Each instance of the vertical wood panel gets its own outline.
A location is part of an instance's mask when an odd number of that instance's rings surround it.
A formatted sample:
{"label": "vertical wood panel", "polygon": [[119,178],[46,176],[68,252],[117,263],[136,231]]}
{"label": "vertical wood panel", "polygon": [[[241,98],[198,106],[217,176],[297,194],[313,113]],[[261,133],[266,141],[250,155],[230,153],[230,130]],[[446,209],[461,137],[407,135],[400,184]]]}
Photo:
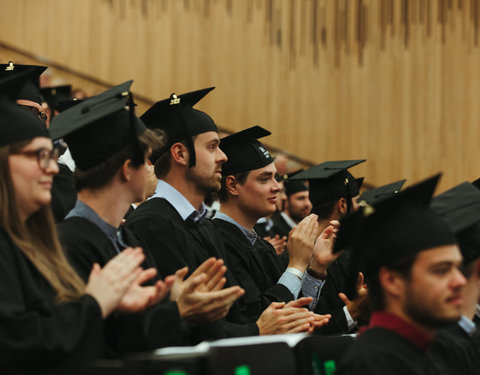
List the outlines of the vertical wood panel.
{"label": "vertical wood panel", "polygon": [[[152,100],[164,98],[174,91],[179,93],[212,85],[218,87],[198,107],[210,112],[218,124],[233,131],[258,123],[274,133],[266,142],[313,162],[345,158],[367,158],[368,162],[356,169],[354,174],[365,175],[369,183],[378,184],[405,177],[412,182],[440,170],[445,172],[442,188],[480,176],[478,142],[480,134],[480,53],[479,48],[480,0],[138,0],[0,0],[0,42],[65,66],[74,71],[115,84],[131,78],[135,80],[134,91]],[[98,85],[55,71],[56,80],[63,79],[88,87],[91,94],[103,88]],[[0,60],[17,59],[8,49],[0,49]]]}

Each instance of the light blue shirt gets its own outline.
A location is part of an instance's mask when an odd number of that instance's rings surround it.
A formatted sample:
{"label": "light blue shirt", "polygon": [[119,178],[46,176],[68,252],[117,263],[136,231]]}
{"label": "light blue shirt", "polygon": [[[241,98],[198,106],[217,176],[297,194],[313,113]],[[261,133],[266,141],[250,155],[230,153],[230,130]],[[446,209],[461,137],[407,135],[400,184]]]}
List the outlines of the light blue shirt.
{"label": "light blue shirt", "polygon": [[254,230],[250,231],[246,228],[241,225],[227,215],[219,211],[217,211],[214,216],[213,219],[220,219],[228,222],[236,226],[245,236],[252,246],[255,244],[257,238],[257,234]]}
{"label": "light blue shirt", "polygon": [[256,224],[265,224],[265,230],[268,231],[272,228],[274,224],[272,219],[271,218],[263,217],[259,219]]}
{"label": "light blue shirt", "polygon": [[183,221],[187,220],[189,218],[196,223],[200,222],[207,214],[207,208],[203,202],[198,210],[194,208],[192,204],[179,192],[176,189],[166,182],[159,179],[154,195],[148,199],[158,198],[162,198],[168,201],[175,209],[181,217]]}
{"label": "light blue shirt", "polygon": [[463,329],[465,330],[467,334],[471,336],[476,330],[476,325],[472,320],[467,317],[463,315],[462,315],[459,321],[458,320],[458,325]]}
{"label": "light blue shirt", "polygon": [[[309,296],[314,298],[313,309],[318,301],[318,299],[324,282],[316,279],[305,273],[304,274],[302,279],[297,275],[292,273],[287,270],[280,277],[277,283],[283,285],[291,292],[295,299],[297,299],[301,289],[303,295],[307,297]],[[240,229],[252,246],[254,245],[257,235],[254,231],[250,231],[246,228],[242,226],[229,216],[221,212],[217,212],[214,217],[214,218],[223,220],[233,224]]]}
{"label": "light blue shirt", "polygon": [[85,219],[91,222],[97,226],[106,236],[112,243],[116,251],[119,253],[128,246],[123,239],[120,229],[113,226],[106,222],[91,208],[83,202],[81,200],[77,200],[75,205],[73,209],[69,212],[65,219],[72,217],[80,217]]}
{"label": "light blue shirt", "polygon": [[317,304],[320,297],[320,293],[323,287],[325,281],[319,280],[311,276],[305,271],[302,281],[302,294],[307,297],[311,297],[314,299],[310,305],[310,309],[313,311]]}

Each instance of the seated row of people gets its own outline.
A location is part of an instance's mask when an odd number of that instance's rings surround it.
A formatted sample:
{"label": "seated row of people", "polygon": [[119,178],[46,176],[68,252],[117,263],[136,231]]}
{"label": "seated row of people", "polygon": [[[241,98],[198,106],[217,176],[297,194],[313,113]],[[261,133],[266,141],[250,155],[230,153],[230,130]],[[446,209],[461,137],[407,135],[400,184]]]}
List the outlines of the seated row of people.
{"label": "seated row of people", "polygon": [[[424,373],[443,366],[450,372],[453,368],[441,353],[441,341],[427,348],[440,327],[458,321],[462,311],[462,290],[466,282],[460,271],[461,257],[452,231],[428,206],[438,179],[433,179],[399,193],[398,184],[380,189],[359,203],[360,182],[347,170],[365,160],[325,162],[288,178],[287,195],[309,196],[311,203],[292,205],[288,217],[293,217],[296,225],[289,231],[286,251],[278,251],[269,242],[258,236],[254,229],[259,219],[275,214],[280,190],[273,158],[258,139],[271,134],[257,125],[221,139],[211,116],[193,107],[214,88],[196,91],[159,101],[140,117],[135,116],[131,80],[81,102],[71,103],[51,121],[48,133],[39,113],[24,109],[35,96],[24,94],[26,86],[34,94],[38,88],[38,69],[23,67],[0,76],[2,135],[5,158],[5,201],[2,205],[3,247],[12,254],[1,265],[9,270],[2,297],[5,302],[3,325],[10,327],[2,348],[13,353],[1,366],[24,371],[53,373],[85,364],[91,359],[174,345],[190,345],[218,338],[295,332],[350,333],[369,317],[368,301],[375,311],[370,324],[377,327],[362,334],[340,367],[340,373],[378,373],[394,369]],[[58,154],[50,139],[66,143],[75,164],[72,180],[78,195],[74,206],[55,229],[49,206],[53,176],[58,172]],[[472,371],[477,342],[474,334],[461,342],[450,360],[460,360],[466,373]],[[150,164],[158,180],[155,193],[124,218],[132,203],[144,200]],[[222,205],[211,220],[206,218],[205,198],[212,192],[218,193]],[[480,286],[473,280],[467,309],[470,321],[472,305],[478,303]],[[74,319],[80,322],[74,330],[65,329]],[[473,215],[467,226],[480,222],[480,217]],[[465,206],[464,198],[454,202],[454,208]],[[471,247],[480,252],[474,237]]]}

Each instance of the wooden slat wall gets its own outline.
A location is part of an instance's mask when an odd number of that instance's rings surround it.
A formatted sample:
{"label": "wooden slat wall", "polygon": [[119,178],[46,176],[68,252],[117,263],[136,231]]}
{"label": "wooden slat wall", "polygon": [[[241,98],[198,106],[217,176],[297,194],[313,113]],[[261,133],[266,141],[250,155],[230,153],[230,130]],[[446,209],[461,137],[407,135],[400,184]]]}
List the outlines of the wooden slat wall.
{"label": "wooden slat wall", "polygon": [[[274,133],[264,141],[315,163],[334,159],[367,158],[368,162],[351,171],[356,175],[364,175],[369,183],[380,184],[405,177],[413,182],[438,171],[444,171],[441,190],[463,181],[480,177],[479,159],[480,90],[480,0],[75,0],[0,0],[0,43],[21,49],[110,84],[115,84],[131,78],[135,80],[134,91],[151,100],[162,99],[174,91],[178,93],[213,85],[218,88],[197,106],[209,112],[222,127],[235,131],[259,123]],[[6,50],[0,50],[0,60],[16,59]]]}

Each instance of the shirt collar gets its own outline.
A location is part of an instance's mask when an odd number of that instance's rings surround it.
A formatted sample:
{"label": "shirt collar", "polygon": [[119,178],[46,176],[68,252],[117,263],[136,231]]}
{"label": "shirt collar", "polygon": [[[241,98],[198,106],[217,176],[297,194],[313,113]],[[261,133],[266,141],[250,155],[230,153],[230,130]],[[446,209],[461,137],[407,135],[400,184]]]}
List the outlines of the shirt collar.
{"label": "shirt collar", "polygon": [[238,223],[233,219],[227,215],[219,211],[217,211],[214,216],[213,219],[220,219],[228,222],[235,225],[236,227],[240,229],[252,246],[254,245],[257,238],[257,234],[254,230],[250,231],[249,230]]}
{"label": "shirt collar", "polygon": [[396,315],[382,311],[377,311],[372,313],[370,323],[370,327],[382,327],[393,331],[404,338],[423,351],[427,350],[433,339],[433,338],[420,330],[416,327],[402,319]]}
{"label": "shirt collar", "polygon": [[257,222],[257,224],[262,225],[264,225],[266,231],[270,231],[270,228],[271,230],[274,224],[273,221],[270,217],[261,217]]}
{"label": "shirt collar", "polygon": [[288,225],[292,228],[296,226],[297,225],[285,212],[281,212],[280,214]]}
{"label": "shirt collar", "polygon": [[65,219],[72,217],[80,217],[85,219],[91,222],[97,226],[105,235],[112,243],[116,250],[119,252],[127,247],[123,239],[121,231],[117,228],[104,221],[93,209],[79,199],[78,198],[74,207],[68,214]]}
{"label": "shirt collar", "polygon": [[163,180],[159,180],[156,187],[155,194],[149,199],[156,198],[162,198],[169,202],[175,209],[181,217],[183,221],[187,220],[189,218],[196,223],[200,221],[204,218],[207,213],[207,208],[203,202],[197,211],[190,202],[177,190],[172,186]]}
{"label": "shirt collar", "polygon": [[458,325],[463,329],[464,329],[467,334],[471,336],[476,330],[476,326],[474,322],[466,316],[462,315],[459,321],[458,320]]}

